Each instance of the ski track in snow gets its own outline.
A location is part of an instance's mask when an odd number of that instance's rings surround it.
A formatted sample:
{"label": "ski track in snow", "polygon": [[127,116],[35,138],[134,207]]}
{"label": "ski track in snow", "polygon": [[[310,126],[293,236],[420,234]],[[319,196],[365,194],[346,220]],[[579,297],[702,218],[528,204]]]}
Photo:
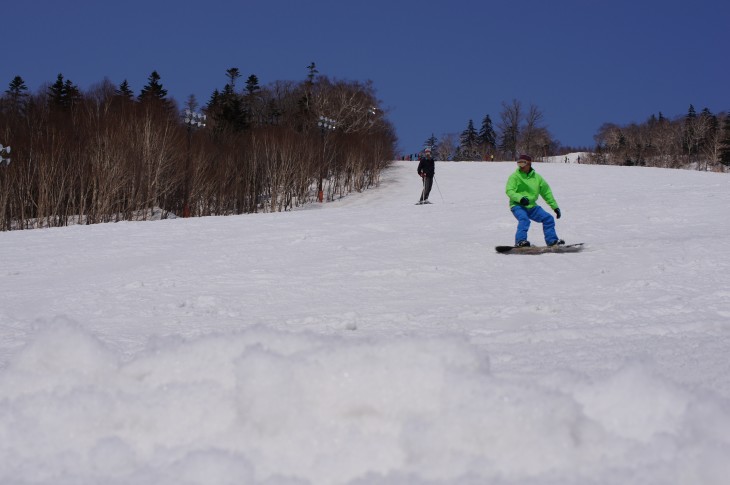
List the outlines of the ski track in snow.
{"label": "ski track in snow", "polygon": [[[0,483],[197,483],[485,483],[723,483],[730,471],[730,268],[729,181],[728,174],[568,164],[534,164],[551,185],[564,217],[557,221],[558,234],[569,243],[586,242],[581,254],[497,255],[493,246],[513,243],[515,224],[503,188],[513,163],[438,163],[431,205],[415,206],[421,186],[414,162],[396,162],[377,189],[285,213],[110,224],[0,233]],[[532,224],[530,241],[543,244],[539,225]]]}

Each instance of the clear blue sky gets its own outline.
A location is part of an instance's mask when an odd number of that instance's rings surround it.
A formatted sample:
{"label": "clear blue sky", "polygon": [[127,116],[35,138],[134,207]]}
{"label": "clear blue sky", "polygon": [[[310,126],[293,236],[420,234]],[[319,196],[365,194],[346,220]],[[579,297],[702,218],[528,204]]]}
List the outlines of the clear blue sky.
{"label": "clear blue sky", "polygon": [[117,85],[126,78],[137,95],[153,70],[159,71],[164,88],[182,105],[191,93],[204,105],[213,91],[226,85],[225,70],[238,66],[244,78],[255,73],[262,85],[278,80],[303,80],[312,61],[321,73],[335,79],[372,82],[397,131],[403,154],[418,151],[431,134],[461,133],[471,118],[478,127],[488,113],[496,125],[503,103],[515,99],[541,108],[549,131],[565,145],[593,145],[593,137],[604,122],[623,124],[645,121],[651,114],[684,115],[690,104],[716,112],[730,110],[730,64],[728,60],[730,4],[727,0],[501,0],[373,0],[353,2],[348,0],[190,1],[27,0],[3,3],[0,13],[3,51],[0,61],[0,86],[3,92],[15,75],[21,75],[32,92],[61,73],[84,90],[106,78]]}

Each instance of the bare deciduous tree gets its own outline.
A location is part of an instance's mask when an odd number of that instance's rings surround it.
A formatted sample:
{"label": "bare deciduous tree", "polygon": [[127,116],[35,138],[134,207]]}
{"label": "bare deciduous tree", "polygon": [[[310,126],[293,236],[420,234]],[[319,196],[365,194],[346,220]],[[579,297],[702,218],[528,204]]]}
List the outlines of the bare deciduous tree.
{"label": "bare deciduous tree", "polygon": [[521,103],[517,99],[513,99],[511,103],[503,102],[500,114],[500,122],[497,124],[501,132],[501,136],[500,149],[504,152],[510,154],[514,161],[517,156],[519,138],[521,133],[520,128],[524,116]]}

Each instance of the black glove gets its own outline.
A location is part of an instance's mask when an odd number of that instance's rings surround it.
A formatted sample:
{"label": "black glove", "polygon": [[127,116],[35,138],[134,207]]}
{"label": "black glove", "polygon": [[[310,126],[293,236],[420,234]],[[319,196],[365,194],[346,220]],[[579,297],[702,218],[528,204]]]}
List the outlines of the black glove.
{"label": "black glove", "polygon": [[561,212],[559,208],[555,208],[554,211],[558,220],[561,216]]}
{"label": "black glove", "polygon": [[528,206],[529,204],[529,199],[526,197],[522,197],[519,202],[520,205],[523,206]]}

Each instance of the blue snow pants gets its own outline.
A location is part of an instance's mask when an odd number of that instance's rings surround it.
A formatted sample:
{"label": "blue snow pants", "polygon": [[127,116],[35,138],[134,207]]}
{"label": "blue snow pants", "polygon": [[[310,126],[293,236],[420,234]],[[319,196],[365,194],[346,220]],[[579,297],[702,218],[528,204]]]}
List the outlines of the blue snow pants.
{"label": "blue snow pants", "polygon": [[555,228],[555,221],[553,217],[538,205],[531,208],[527,208],[520,206],[513,206],[511,210],[514,216],[518,220],[518,225],[515,237],[515,244],[528,239],[528,231],[532,220],[542,224],[545,242],[548,245],[558,240]]}

